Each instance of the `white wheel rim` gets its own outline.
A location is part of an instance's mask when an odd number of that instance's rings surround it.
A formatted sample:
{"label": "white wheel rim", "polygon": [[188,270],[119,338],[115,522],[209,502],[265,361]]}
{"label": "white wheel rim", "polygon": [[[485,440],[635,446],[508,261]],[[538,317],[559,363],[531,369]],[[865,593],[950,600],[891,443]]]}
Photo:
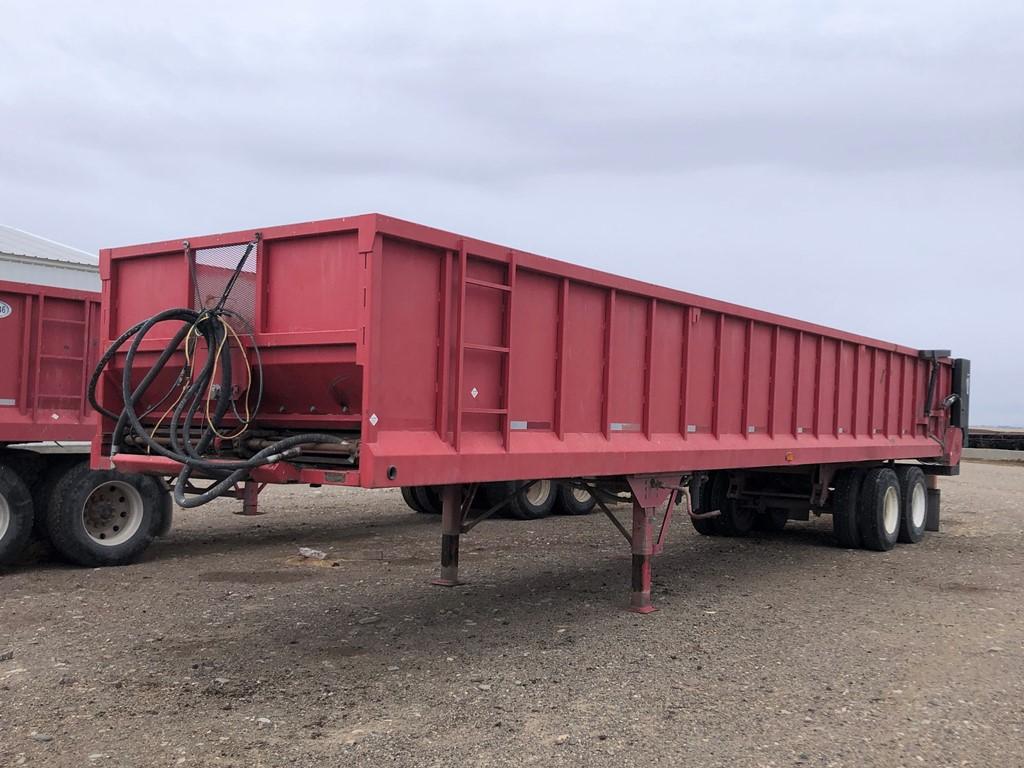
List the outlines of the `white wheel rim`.
{"label": "white wheel rim", "polygon": [[899,518],[899,495],[898,490],[894,487],[890,486],[885,493],[883,501],[883,523],[886,533],[890,535],[894,534],[897,530]]}
{"label": "white wheel rim", "polygon": [[542,506],[549,498],[551,491],[551,484],[550,480],[538,480],[526,491],[526,499],[531,506]]}
{"label": "white wheel rim", "polygon": [[925,489],[922,483],[916,483],[911,498],[911,520],[915,529],[919,529],[924,526],[926,514],[926,496]]}
{"label": "white wheel rim", "polygon": [[579,488],[574,488],[572,491],[573,498],[580,504],[586,504],[590,502],[592,498],[591,493],[585,489]]}
{"label": "white wheel rim", "polygon": [[119,481],[111,481],[96,487],[85,501],[82,512],[84,528],[88,536],[96,543],[102,546],[117,546],[129,540],[138,532],[144,517],[144,504],[141,496],[137,489],[128,483]]}
{"label": "white wheel rim", "polygon": [[10,507],[5,496],[0,493],[0,540],[2,540],[7,534],[10,524],[11,516]]}

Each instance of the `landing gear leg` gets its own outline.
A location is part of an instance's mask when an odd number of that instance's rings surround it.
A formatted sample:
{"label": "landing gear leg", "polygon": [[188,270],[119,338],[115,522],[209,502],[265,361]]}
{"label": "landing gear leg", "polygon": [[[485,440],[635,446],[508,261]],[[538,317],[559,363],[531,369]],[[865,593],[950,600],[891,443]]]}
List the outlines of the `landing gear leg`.
{"label": "landing gear leg", "polygon": [[[628,531],[606,505],[606,501],[617,501],[616,497],[595,486],[587,487],[599,507],[630,545],[632,556],[632,589],[629,610],[636,613],[645,614],[655,611],[651,598],[651,566],[653,556],[660,553],[663,549],[677,497],[687,502],[686,508],[690,515],[694,515],[689,503],[689,490],[682,485],[683,477],[679,474],[632,476],[627,478],[633,499],[632,531]],[[664,514],[655,537],[656,518],[658,510],[664,504]]]}
{"label": "landing gear leg", "polygon": [[654,552],[653,529],[655,508],[645,508],[634,497],[631,547],[632,551],[632,590],[629,611],[644,614],[657,610],[651,602],[651,562]]}
{"label": "landing gear leg", "polygon": [[431,582],[435,585],[450,587],[459,585],[459,547],[463,524],[464,511],[462,502],[461,487],[457,485],[446,485],[442,491],[442,507],[441,566],[440,577]]}

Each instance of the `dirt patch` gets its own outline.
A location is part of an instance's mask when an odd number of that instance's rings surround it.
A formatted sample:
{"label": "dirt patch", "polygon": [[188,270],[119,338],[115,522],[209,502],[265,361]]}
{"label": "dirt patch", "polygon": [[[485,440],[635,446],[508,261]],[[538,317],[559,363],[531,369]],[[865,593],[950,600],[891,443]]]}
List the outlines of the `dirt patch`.
{"label": "dirt patch", "polygon": [[313,574],[296,571],[213,571],[198,574],[197,580],[208,583],[234,583],[252,585],[283,584],[293,584],[313,577]]}
{"label": "dirt patch", "polygon": [[[277,487],[260,499],[269,514],[256,520],[235,516],[229,501],[176,513],[177,528],[136,566],[80,571],[47,561],[7,570],[0,581],[0,766],[69,766],[523,766],[986,766],[1024,764],[1024,611],[1024,467],[969,463],[960,477],[942,481],[944,532],[884,554],[835,548],[828,518],[795,524],[782,533],[741,540],[698,537],[684,521],[673,528],[665,551],[654,562],[654,615],[626,613],[631,558],[619,535],[602,515],[526,522],[486,520],[463,541],[465,585],[450,590],[432,586],[439,550],[438,519],[408,511],[397,493]],[[324,551],[323,561],[299,557],[299,546]]]}

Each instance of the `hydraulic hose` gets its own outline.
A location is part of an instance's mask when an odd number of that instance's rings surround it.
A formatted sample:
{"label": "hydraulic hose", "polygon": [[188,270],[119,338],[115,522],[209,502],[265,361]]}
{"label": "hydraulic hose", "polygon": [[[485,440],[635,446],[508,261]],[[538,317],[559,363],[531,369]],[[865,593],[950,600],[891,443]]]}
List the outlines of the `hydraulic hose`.
{"label": "hydraulic hose", "polygon": [[[240,416],[232,398],[232,337],[245,356],[240,338],[228,322],[229,317],[245,323],[236,313],[223,307],[250,250],[247,250],[214,308],[203,310],[179,308],[165,310],[129,328],[116,339],[100,359],[88,385],[88,399],[98,413],[116,422],[112,439],[111,456],[120,452],[125,436],[131,433],[151,452],[183,465],[174,486],[174,499],[179,506],[186,508],[198,507],[222,495],[247,478],[252,470],[299,454],[303,445],[321,443],[344,443],[344,438],[326,433],[311,433],[292,435],[277,441],[244,460],[212,460],[207,455],[217,439],[227,437],[221,433],[222,421],[230,408],[243,426],[231,439],[241,438],[259,411],[263,393],[262,363],[254,332],[249,328],[259,376],[259,386],[255,407],[249,412],[248,388],[252,383],[252,369],[247,383],[246,418]],[[103,372],[127,342],[121,382],[122,411],[116,413],[97,402],[96,389]],[[148,333],[157,325],[166,322],[177,322],[181,325],[140,380],[136,378],[135,363],[137,354]],[[139,402],[175,353],[182,350],[186,359],[182,370],[166,394],[141,414],[137,410]],[[150,433],[141,420],[164,403],[178,388],[181,393]],[[198,493],[186,496],[192,476],[197,473],[213,479],[214,484]],[[208,350],[201,368],[193,369],[193,361],[200,338]],[[168,445],[156,439],[156,432],[166,417],[169,434]],[[201,428],[196,432],[196,415],[202,408]]]}

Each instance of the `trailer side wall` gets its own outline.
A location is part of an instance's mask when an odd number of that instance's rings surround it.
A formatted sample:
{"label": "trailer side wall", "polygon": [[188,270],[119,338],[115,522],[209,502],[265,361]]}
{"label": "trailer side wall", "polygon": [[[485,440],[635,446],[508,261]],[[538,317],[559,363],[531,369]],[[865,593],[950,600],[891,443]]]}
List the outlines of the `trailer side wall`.
{"label": "trailer side wall", "polygon": [[[439,484],[529,478],[608,475],[921,458],[954,465],[959,459],[961,430],[949,427],[949,411],[940,405],[952,389],[952,359],[925,360],[917,350],[628,279],[378,215],[365,216],[190,239],[193,252],[258,241],[252,277],[252,321],[263,355],[266,384],[258,427],[270,429],[331,429],[359,432],[359,466],[344,481],[369,487]],[[187,254],[180,241],[109,250],[101,255],[106,314],[102,326],[108,341],[135,322],[170,306],[192,306],[195,298]],[[141,348],[140,371],[162,346],[158,333]],[[118,386],[106,384],[101,396],[119,409]],[[121,457],[155,472],[158,461]],[[165,373],[168,385],[181,367],[173,362]],[[926,402],[934,370],[933,397]]]}

